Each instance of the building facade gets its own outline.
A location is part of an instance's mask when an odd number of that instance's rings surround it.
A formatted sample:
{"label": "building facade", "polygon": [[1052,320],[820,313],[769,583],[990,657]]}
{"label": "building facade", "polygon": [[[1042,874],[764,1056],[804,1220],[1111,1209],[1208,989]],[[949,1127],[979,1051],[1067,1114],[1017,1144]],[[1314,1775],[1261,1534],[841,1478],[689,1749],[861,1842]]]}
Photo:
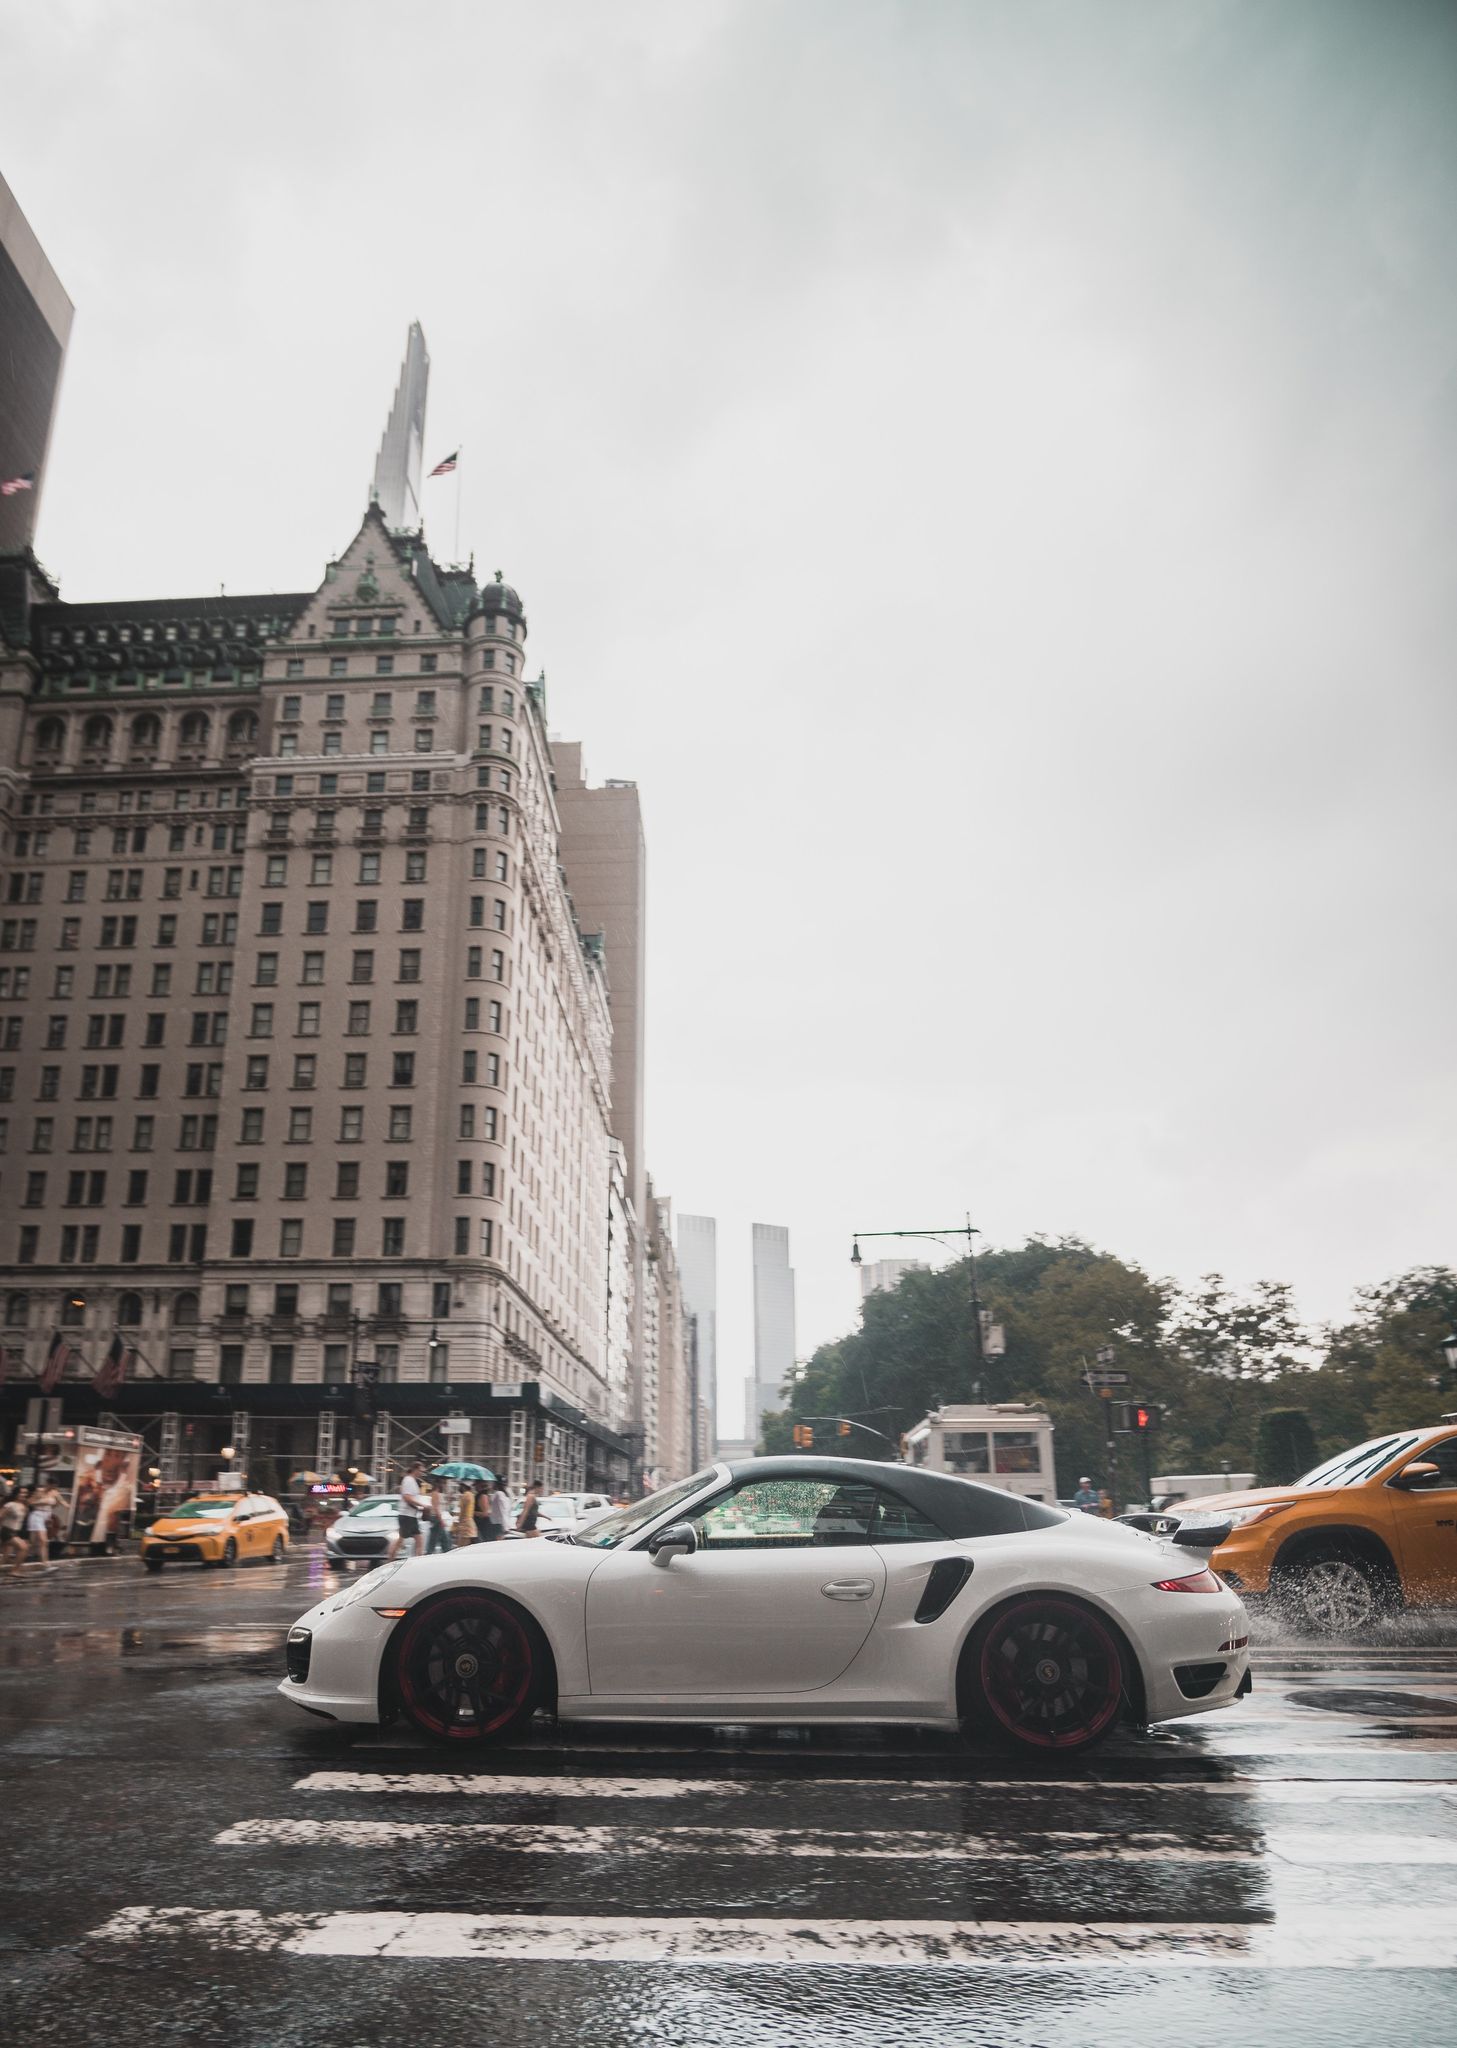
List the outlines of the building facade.
{"label": "building facade", "polygon": [[789,1232],[784,1226],[752,1225],[754,1329],[754,1376],[746,1388],[745,1436],[757,1440],[764,1413],[782,1408],[784,1400],[783,1388],[793,1375],[795,1363],[795,1287],[793,1270],[789,1263]]}
{"label": "building facade", "polygon": [[208,1458],[225,1442],[283,1465],[377,1464],[416,1445],[435,1455],[448,1417],[452,1445],[521,1483],[626,1484],[623,1244],[629,1197],[611,1123],[612,1031],[602,944],[580,931],[565,887],[543,684],[525,678],[526,614],[514,590],[435,564],[418,534],[392,533],[376,504],[317,590],[277,596],[65,605],[27,552],[0,562],[0,1103],[6,1156],[0,1160],[0,1290],[12,1412],[58,1328],[76,1355],[64,1392],[84,1414],[89,1372],[119,1330],[137,1361],[112,1410],[156,1421],[158,1456]]}
{"label": "building facade", "polygon": [[696,1468],[713,1458],[717,1441],[717,1269],[716,1224],[715,1218],[683,1214],[677,1220],[678,1267],[685,1310],[693,1325],[694,1357],[691,1377],[696,1383],[692,1464]]}
{"label": "building facade", "polygon": [[925,1262],[911,1258],[887,1258],[863,1263],[858,1267],[862,1301],[878,1291],[891,1292],[898,1286],[907,1273],[929,1270]]}
{"label": "building facade", "polygon": [[6,182],[0,177],[0,330],[5,343],[0,374],[0,556],[29,548],[35,531],[55,410],[73,314],[72,305]]}

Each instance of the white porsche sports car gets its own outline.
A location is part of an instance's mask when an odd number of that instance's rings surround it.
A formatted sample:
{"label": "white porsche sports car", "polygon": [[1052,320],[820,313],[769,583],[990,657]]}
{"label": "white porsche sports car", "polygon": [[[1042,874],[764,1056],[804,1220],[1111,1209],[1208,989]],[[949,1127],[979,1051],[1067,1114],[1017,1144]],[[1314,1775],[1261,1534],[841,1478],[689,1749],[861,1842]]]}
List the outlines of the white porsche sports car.
{"label": "white porsche sports car", "polygon": [[301,1708],[336,1721],[379,1724],[401,1713],[428,1736],[461,1744],[501,1740],[543,1705],[561,1717],[722,1722],[969,1723],[1037,1751],[1076,1752],[1101,1739],[1122,1716],[1143,1725],[1229,1705],[1249,1689],[1248,1623],[1240,1601],[1206,1565],[1224,1525],[1165,1537],[1036,1503],[969,1481],[892,1464],[798,1456],[717,1465],[587,1525],[573,1540],[492,1544],[384,1566],[312,1608],[289,1633],[283,1695]]}

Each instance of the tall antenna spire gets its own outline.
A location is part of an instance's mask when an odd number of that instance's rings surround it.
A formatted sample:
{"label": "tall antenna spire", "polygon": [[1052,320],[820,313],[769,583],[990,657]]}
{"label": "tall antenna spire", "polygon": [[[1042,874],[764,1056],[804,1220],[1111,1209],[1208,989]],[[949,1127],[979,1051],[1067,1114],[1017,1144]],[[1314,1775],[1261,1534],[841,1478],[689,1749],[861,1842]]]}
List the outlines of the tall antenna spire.
{"label": "tall antenna spire", "polygon": [[410,326],[401,376],[374,470],[372,501],[378,503],[387,526],[393,531],[417,531],[422,525],[421,502],[424,432],[429,370],[429,358],[421,325],[416,321]]}

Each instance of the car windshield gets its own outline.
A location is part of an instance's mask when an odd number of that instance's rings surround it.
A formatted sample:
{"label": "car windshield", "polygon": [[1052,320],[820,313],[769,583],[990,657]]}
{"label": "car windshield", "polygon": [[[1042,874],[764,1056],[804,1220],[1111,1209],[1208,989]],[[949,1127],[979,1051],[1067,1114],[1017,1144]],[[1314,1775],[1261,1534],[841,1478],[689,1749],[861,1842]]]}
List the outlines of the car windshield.
{"label": "car windshield", "polygon": [[357,1516],[376,1513],[383,1511],[395,1511],[397,1507],[397,1500],[395,1496],[379,1496],[367,1498],[348,1509],[349,1516]]}
{"label": "car windshield", "polygon": [[236,1504],[230,1501],[194,1501],[186,1501],[169,1511],[165,1519],[192,1519],[225,1517],[232,1513]]}
{"label": "car windshield", "polygon": [[1334,1487],[1358,1483],[1366,1480],[1412,1448],[1418,1440],[1417,1433],[1410,1432],[1400,1435],[1389,1435],[1344,1451],[1306,1474],[1294,1483],[1299,1488]]}
{"label": "car windshield", "polygon": [[674,1506],[698,1493],[717,1476],[714,1468],[706,1468],[674,1486],[661,1489],[626,1508],[594,1520],[576,1533],[576,1543],[581,1546],[609,1549],[614,1547]]}
{"label": "car windshield", "polygon": [[544,1498],[538,1504],[541,1518],[562,1520],[575,1518],[577,1512],[575,1503],[568,1498]]}

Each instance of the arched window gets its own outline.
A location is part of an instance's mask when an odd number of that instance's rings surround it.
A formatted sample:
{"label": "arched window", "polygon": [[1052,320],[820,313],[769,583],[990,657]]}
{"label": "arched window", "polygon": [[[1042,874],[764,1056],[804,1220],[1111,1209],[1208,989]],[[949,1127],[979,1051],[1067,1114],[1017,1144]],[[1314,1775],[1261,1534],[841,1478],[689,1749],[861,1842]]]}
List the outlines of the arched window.
{"label": "arched window", "polygon": [[184,715],[180,728],[180,737],[182,745],[192,747],[201,747],[207,743],[210,727],[209,720],[204,713],[194,711]]}
{"label": "arched window", "polygon": [[153,750],[160,744],[161,734],[160,720],[153,714],[145,713],[133,719],[130,731],[130,741],[133,748],[141,750]]}
{"label": "arched window", "polygon": [[199,1298],[196,1292],[187,1291],[178,1294],[175,1299],[172,1312],[172,1323],[175,1328],[195,1328],[198,1322]]}
{"label": "arched window", "polygon": [[143,1306],[141,1294],[134,1292],[126,1292],[119,1297],[116,1320],[119,1328],[135,1328],[141,1324],[143,1316]]}
{"label": "arched window", "polygon": [[36,737],[36,749],[38,753],[59,753],[64,748],[66,729],[64,720],[56,717],[46,717],[39,722]]}
{"label": "arched window", "polygon": [[112,741],[112,722],[108,717],[97,715],[87,719],[83,728],[83,746],[88,753],[99,754],[109,753]]}
{"label": "arched window", "polygon": [[233,713],[229,720],[227,732],[229,746],[239,747],[251,745],[256,741],[258,733],[258,721],[255,714],[247,710],[238,710]]}
{"label": "arched window", "polygon": [[86,1303],[83,1297],[75,1296],[67,1296],[63,1302],[60,1319],[62,1325],[66,1327],[78,1327],[84,1323]]}
{"label": "arched window", "polygon": [[7,1295],[5,1307],[5,1327],[9,1329],[26,1328],[29,1320],[29,1294],[24,1291],[13,1291]]}

